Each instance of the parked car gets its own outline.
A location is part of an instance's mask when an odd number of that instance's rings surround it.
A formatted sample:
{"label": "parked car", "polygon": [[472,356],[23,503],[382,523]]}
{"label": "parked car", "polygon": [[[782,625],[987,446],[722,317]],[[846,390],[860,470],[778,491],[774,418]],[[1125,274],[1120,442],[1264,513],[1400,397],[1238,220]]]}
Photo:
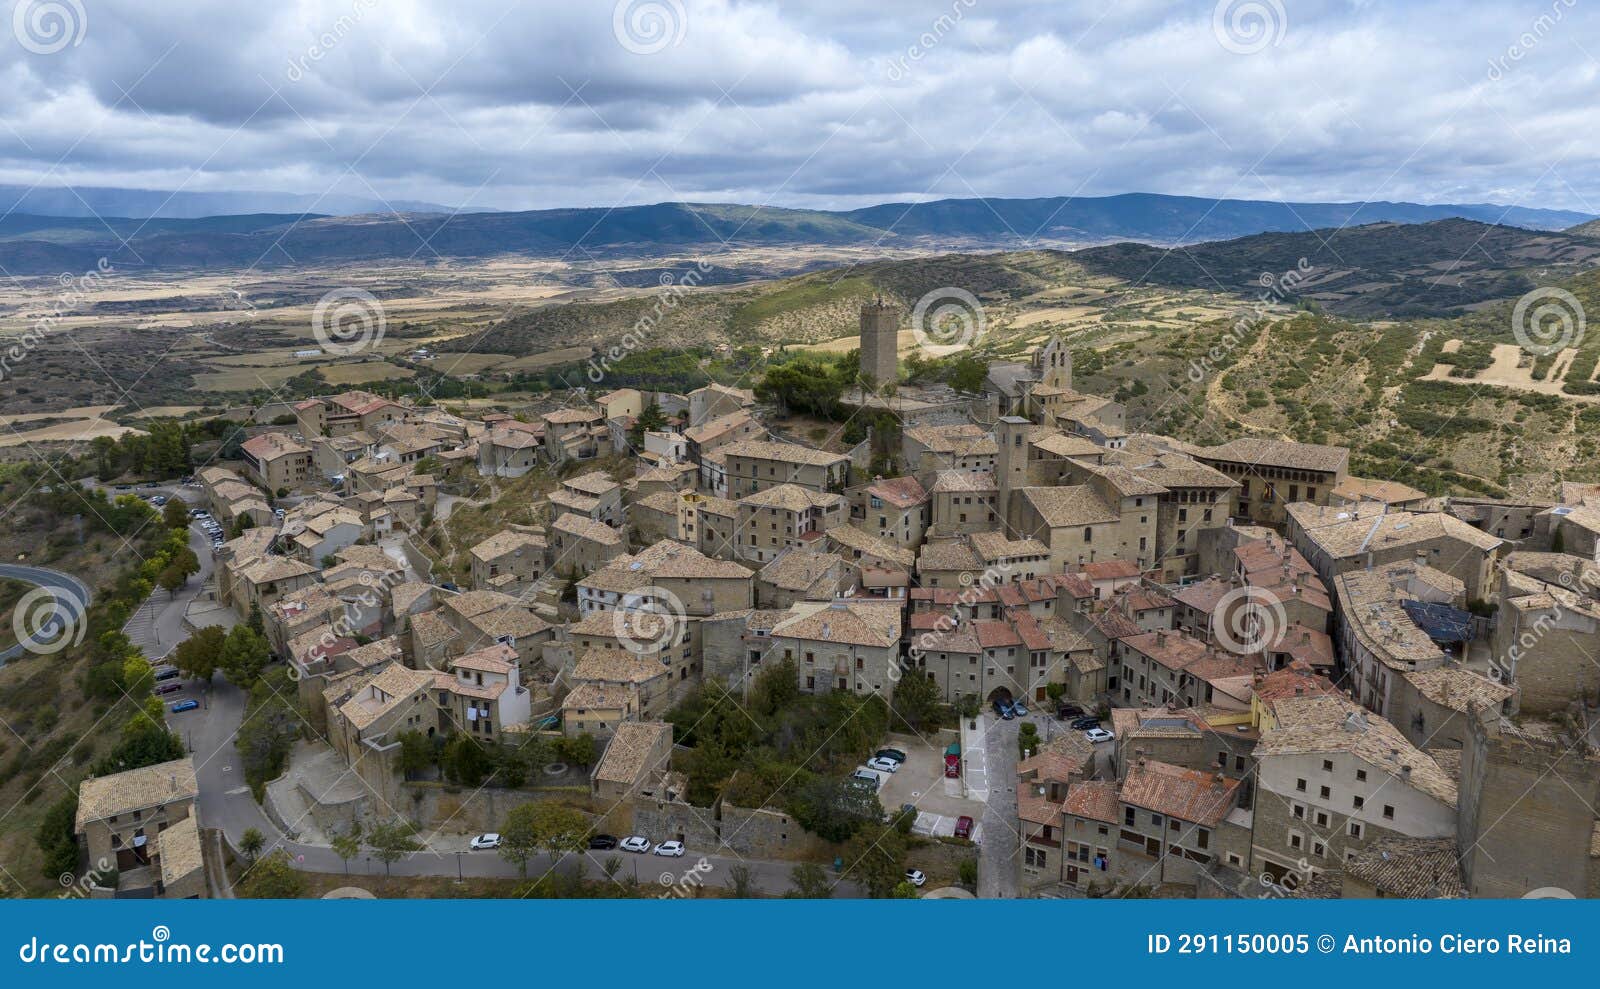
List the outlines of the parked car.
{"label": "parked car", "polygon": [[184,688],[181,683],[174,681],[155,684],[153,690],[154,694],[159,695],[163,695],[180,692]]}
{"label": "parked car", "polygon": [[905,880],[916,887],[922,887],[926,881],[926,876],[920,870],[914,869],[910,869],[905,872]]}
{"label": "parked car", "polygon": [[470,845],[471,850],[491,850],[499,848],[501,844],[501,836],[497,833],[486,833],[471,838]]}
{"label": "parked car", "polygon": [[896,772],[899,767],[899,763],[891,759],[874,757],[867,762],[867,767],[875,771],[885,773],[892,774]]}
{"label": "parked car", "polygon": [[637,853],[649,852],[652,843],[644,837],[635,835],[636,836],[630,836],[622,840],[619,846],[622,850]]}
{"label": "parked car", "polygon": [[195,508],[189,511],[191,518],[199,519],[207,516],[208,512],[202,509]]}
{"label": "parked car", "polygon": [[1019,699],[1013,701],[1011,705],[1012,709],[1013,715],[1020,716],[1027,714],[1027,709],[1023,701]]}
{"label": "parked car", "polygon": [[892,748],[885,748],[877,750],[874,754],[875,758],[892,760],[898,763],[903,763],[907,761],[907,756],[903,751]]}
{"label": "parked car", "polygon": [[180,670],[175,666],[168,664],[161,664],[153,668],[153,679],[158,682],[175,679],[181,675]]}
{"label": "parked car", "polygon": [[960,838],[970,838],[974,825],[973,817],[962,815],[957,819],[954,831],[954,836]]}
{"label": "parked car", "polygon": [[959,743],[951,743],[945,751],[945,778],[959,778],[961,766],[961,751]]}
{"label": "parked car", "polygon": [[1114,735],[1111,731],[1098,727],[1089,729],[1085,733],[1085,738],[1092,743],[1097,743],[1110,741],[1114,739]]}
{"label": "parked car", "polygon": [[1057,717],[1062,719],[1083,717],[1086,713],[1078,704],[1061,704],[1057,709]]}
{"label": "parked car", "polygon": [[619,843],[619,839],[615,836],[607,834],[597,834],[590,837],[588,841],[588,848],[592,850],[607,850],[616,848]]}
{"label": "parked car", "polygon": [[1098,717],[1094,716],[1086,716],[1077,719],[1071,723],[1071,727],[1075,730],[1085,731],[1092,728],[1096,728],[1100,726],[1100,721]]}
{"label": "parked car", "polygon": [[685,849],[684,845],[681,841],[671,840],[658,844],[655,848],[653,854],[658,856],[671,857],[682,857],[685,853]]}
{"label": "parked car", "polygon": [[170,705],[170,709],[172,713],[181,713],[199,708],[199,704],[196,700],[190,699],[186,699]]}
{"label": "parked car", "polygon": [[870,785],[874,791],[882,787],[883,779],[882,775],[870,769],[863,767],[856,770],[851,774],[851,779],[863,785]]}

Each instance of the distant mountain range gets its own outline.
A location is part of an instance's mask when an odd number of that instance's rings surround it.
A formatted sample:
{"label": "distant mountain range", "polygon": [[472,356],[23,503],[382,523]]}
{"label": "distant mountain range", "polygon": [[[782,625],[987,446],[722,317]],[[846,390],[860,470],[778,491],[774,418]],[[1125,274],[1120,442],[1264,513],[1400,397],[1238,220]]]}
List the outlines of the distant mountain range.
{"label": "distant mountain range", "polygon": [[[376,201],[280,196],[292,209],[246,213],[228,209],[201,216],[211,196],[240,207],[258,193],[179,193],[164,203],[167,193],[126,190],[75,190],[95,209],[90,213],[72,192],[43,193],[0,187],[0,203],[10,194],[20,207],[0,219],[0,266],[12,274],[54,274],[86,269],[103,256],[121,270],[299,265],[416,258],[516,255],[562,257],[582,249],[586,257],[649,256],[665,252],[712,252],[725,246],[875,246],[962,251],[1097,245],[1125,241],[1166,246],[1215,241],[1267,233],[1296,233],[1385,222],[1416,225],[1454,218],[1551,232],[1597,219],[1579,212],[1481,204],[1431,205],[1404,203],[1283,203],[1140,194],[1095,198],[975,199],[884,205],[840,212],[715,204],[668,203],[644,206],[453,214],[433,204],[394,203],[401,216]],[[65,195],[82,214],[42,215],[53,195]],[[117,218],[117,203],[129,208],[135,219]],[[103,211],[89,193],[106,193]]]}
{"label": "distant mountain range", "polygon": [[398,212],[452,212],[449,207],[423,201],[401,200],[386,202],[376,198],[329,194],[317,195],[270,192],[217,192],[149,190],[106,187],[75,187],[0,185],[0,213],[18,213],[52,217],[191,218],[262,213],[343,215]]}

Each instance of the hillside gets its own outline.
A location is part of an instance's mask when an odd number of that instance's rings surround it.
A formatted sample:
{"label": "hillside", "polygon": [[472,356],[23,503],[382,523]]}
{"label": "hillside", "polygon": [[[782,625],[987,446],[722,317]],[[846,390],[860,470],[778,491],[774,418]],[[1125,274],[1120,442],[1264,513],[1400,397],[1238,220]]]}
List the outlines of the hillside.
{"label": "hillside", "polygon": [[1450,218],[1417,225],[1386,223],[1304,233],[1270,233],[1168,251],[1130,242],[1075,252],[1072,258],[1089,271],[1131,281],[1252,294],[1260,292],[1264,276],[1276,277],[1297,270],[1303,258],[1309,267],[1297,294],[1332,312],[1356,318],[1410,318],[1452,314],[1488,300],[1517,296],[1540,284],[1600,263],[1600,239],[1560,232],[1541,232]]}
{"label": "hillside", "polygon": [[[1314,230],[1378,222],[1420,224],[1486,220],[1539,229],[1560,229],[1592,218],[1580,213],[1480,205],[1352,204],[1278,203],[1137,194],[1095,199],[951,200],[922,204],[889,204],[845,212],[724,204],[669,203],[601,209],[581,208],[511,212],[336,215],[338,206],[310,201],[294,212],[148,221],[119,219],[114,212],[95,211],[109,219],[41,216],[18,210],[0,224],[0,267],[17,276],[91,269],[101,257],[122,271],[321,265],[361,261],[513,256],[627,258],[682,252],[713,254],[728,248],[844,246],[936,252],[1028,247],[1068,248],[1125,240],[1162,244],[1187,244],[1273,232],[1292,237]],[[24,196],[17,207],[36,205]]]}

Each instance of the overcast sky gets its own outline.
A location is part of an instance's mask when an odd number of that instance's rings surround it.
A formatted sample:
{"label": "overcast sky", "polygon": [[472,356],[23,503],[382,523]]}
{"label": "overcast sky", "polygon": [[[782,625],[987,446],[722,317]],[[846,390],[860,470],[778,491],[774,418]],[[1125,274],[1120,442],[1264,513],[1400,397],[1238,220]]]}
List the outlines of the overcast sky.
{"label": "overcast sky", "polygon": [[578,0],[319,0],[207,3],[190,0],[18,0],[10,35],[1,35],[0,182],[349,194],[504,208],[607,205],[683,199],[844,208],[884,201],[984,195],[1017,197],[1145,191],[1234,198],[1516,203],[1600,212],[1600,12],[1584,0],[1412,3],[1245,0],[1187,4],[1134,0],[786,0],[785,4],[698,0]]}

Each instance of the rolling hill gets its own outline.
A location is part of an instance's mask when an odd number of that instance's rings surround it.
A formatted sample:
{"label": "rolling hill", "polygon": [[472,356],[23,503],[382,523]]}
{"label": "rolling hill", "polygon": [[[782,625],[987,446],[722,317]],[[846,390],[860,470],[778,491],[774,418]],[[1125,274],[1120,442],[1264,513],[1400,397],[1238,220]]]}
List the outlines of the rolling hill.
{"label": "rolling hill", "polygon": [[1080,247],[1126,240],[1168,246],[1261,234],[1303,235],[1317,229],[1355,230],[1354,223],[1423,224],[1454,221],[1497,222],[1548,232],[1593,219],[1581,213],[1483,205],[1351,204],[1282,203],[1136,194],[1095,199],[961,200],[878,206],[845,212],[720,204],[669,203],[608,209],[584,208],[513,212],[328,215],[339,211],[306,202],[321,213],[258,213],[194,218],[121,219],[105,211],[98,217],[44,217],[17,210],[0,222],[0,267],[17,276],[89,269],[102,256],[120,270],[204,269],[511,255],[538,257],[646,257],[669,253],[713,254],[724,247],[879,247],[930,251]]}

